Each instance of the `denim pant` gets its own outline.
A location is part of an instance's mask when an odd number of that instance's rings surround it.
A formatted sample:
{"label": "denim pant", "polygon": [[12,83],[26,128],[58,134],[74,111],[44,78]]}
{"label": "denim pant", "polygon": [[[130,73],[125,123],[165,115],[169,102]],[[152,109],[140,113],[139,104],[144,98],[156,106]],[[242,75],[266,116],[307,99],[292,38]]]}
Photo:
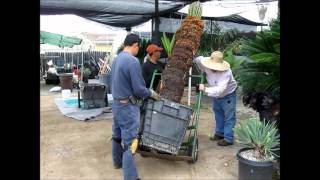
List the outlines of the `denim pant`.
{"label": "denim pant", "polygon": [[226,141],[230,143],[233,143],[233,129],[235,125],[236,121],[236,91],[235,91],[231,93],[222,98],[213,98],[213,104],[212,104],[215,117],[216,124],[215,133],[216,135],[223,136]]}
{"label": "denim pant", "polygon": [[138,175],[133,155],[128,147],[130,146],[133,139],[137,137],[138,133],[138,130],[140,122],[140,110],[138,106],[130,103],[126,104],[122,104],[116,102],[112,104],[113,118],[112,130],[114,139],[122,139],[124,147],[119,143],[113,140],[112,143],[112,150],[113,164],[117,166],[122,166],[124,178],[124,180],[130,180],[137,179]]}

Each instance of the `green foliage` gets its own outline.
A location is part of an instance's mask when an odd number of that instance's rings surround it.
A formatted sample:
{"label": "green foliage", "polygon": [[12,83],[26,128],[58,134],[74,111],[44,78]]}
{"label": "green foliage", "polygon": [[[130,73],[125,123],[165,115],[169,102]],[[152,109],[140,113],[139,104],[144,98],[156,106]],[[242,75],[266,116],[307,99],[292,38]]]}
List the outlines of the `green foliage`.
{"label": "green foliage", "polygon": [[163,32],[163,36],[161,38],[162,43],[165,50],[168,56],[170,56],[172,52],[175,41],[175,32],[171,40],[166,36],[165,32]]}
{"label": "green foliage", "polygon": [[199,1],[195,1],[197,2],[192,2],[194,3],[190,4],[188,11],[188,16],[192,16],[196,17],[201,18],[202,14],[202,7],[200,2]]}
{"label": "green foliage", "polygon": [[84,77],[88,77],[92,74],[89,68],[83,68],[83,75]]}
{"label": "green foliage", "polygon": [[246,41],[247,38],[245,37],[241,37],[228,44],[224,50],[224,56],[228,55],[226,53],[226,52],[231,51],[232,51],[233,55],[242,55],[241,48],[242,48],[242,44]]}
{"label": "green foliage", "polygon": [[212,52],[218,50],[223,51],[231,44],[235,41],[241,38],[240,33],[235,29],[230,30],[225,32],[221,32],[220,26],[216,25],[215,26],[212,33],[214,34],[209,34],[204,32],[201,37],[200,45],[198,49],[197,54],[199,56],[210,56]]}
{"label": "green foliage", "polygon": [[238,73],[239,69],[241,66],[245,61],[245,59],[240,57],[241,58],[236,58],[233,54],[232,50],[228,50],[227,52],[226,50],[224,57],[226,58],[224,58],[230,65],[230,67],[233,73],[235,79],[238,80],[239,76],[238,78]]}
{"label": "green foliage", "polygon": [[203,56],[207,57],[210,56],[213,51],[214,47],[213,41],[211,40],[211,36],[207,33],[204,32],[201,37],[200,44],[200,45],[197,51],[197,55],[199,56]]}
{"label": "green foliage", "polygon": [[245,55],[252,60],[252,62],[244,63],[239,71],[238,80],[241,85],[243,89],[243,93],[247,94],[255,92],[259,93],[266,92],[270,92],[273,94],[280,94],[280,29],[279,25],[280,19],[271,22],[270,26],[270,30],[263,31],[258,33],[255,39],[249,40],[244,41],[242,45],[241,52]]}
{"label": "green foliage", "polygon": [[148,54],[147,53],[146,50],[148,45],[150,44],[150,40],[142,39],[140,43],[140,46],[138,54],[136,56],[140,61],[141,65],[143,62],[144,57]]}
{"label": "green foliage", "polygon": [[118,49],[117,48],[117,53],[115,54],[119,54],[124,48],[124,45],[122,43]]}
{"label": "green foliage", "polygon": [[261,121],[257,118],[251,118],[240,122],[234,129],[234,131],[237,136],[236,142],[243,146],[244,147],[249,148],[253,148],[255,153],[254,154],[255,157],[261,159],[271,160],[276,156],[277,156],[274,152],[274,151],[279,149],[280,148],[276,148],[280,145],[280,136],[276,127],[275,122],[269,123],[271,122]]}

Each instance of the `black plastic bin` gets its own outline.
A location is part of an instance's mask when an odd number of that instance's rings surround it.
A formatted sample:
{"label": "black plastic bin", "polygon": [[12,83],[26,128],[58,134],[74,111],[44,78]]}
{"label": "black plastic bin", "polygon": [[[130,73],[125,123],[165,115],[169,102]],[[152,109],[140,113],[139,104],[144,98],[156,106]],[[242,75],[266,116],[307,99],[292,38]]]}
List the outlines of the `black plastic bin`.
{"label": "black plastic bin", "polygon": [[237,154],[237,158],[239,162],[238,169],[238,174],[239,180],[272,180],[272,175],[274,171],[274,163],[271,161],[257,162],[245,159],[239,155],[243,151],[249,150],[251,148],[242,148]]}
{"label": "black plastic bin", "polygon": [[106,98],[106,89],[105,85],[99,84],[85,84],[85,85],[81,87],[81,93],[84,104],[84,109],[98,108],[105,107],[106,105],[105,96]]}
{"label": "black plastic bin", "polygon": [[177,155],[183,140],[193,112],[192,108],[182,105],[166,99],[163,99],[159,101],[155,101],[151,99],[149,99],[143,108],[144,112],[142,116],[141,133],[141,144],[144,146],[161,151]]}
{"label": "black plastic bin", "polygon": [[99,75],[99,79],[100,83],[104,84],[106,86],[107,92],[106,90],[107,94],[111,94],[111,73],[108,74],[101,74]]}

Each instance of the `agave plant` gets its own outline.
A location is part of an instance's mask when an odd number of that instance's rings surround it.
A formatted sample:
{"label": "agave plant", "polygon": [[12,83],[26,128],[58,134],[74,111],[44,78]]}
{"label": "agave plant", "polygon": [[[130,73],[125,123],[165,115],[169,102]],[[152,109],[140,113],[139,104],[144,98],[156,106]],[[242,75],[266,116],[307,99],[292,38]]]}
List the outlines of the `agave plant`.
{"label": "agave plant", "polygon": [[274,122],[270,123],[265,121],[261,121],[256,118],[250,118],[250,119],[242,121],[234,128],[235,134],[237,135],[236,142],[246,148],[253,148],[254,152],[253,156],[258,159],[271,160],[278,156],[274,151],[279,150],[280,142],[280,136]]}

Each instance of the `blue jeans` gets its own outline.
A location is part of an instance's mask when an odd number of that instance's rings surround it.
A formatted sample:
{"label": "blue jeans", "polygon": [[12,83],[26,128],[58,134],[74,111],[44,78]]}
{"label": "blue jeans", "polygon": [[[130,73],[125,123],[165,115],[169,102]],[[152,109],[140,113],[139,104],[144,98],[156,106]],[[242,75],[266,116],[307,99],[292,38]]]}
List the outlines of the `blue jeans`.
{"label": "blue jeans", "polygon": [[113,122],[112,126],[113,138],[122,140],[124,146],[114,140],[112,142],[112,150],[113,164],[117,166],[122,166],[124,176],[124,180],[130,180],[137,179],[138,175],[133,155],[128,147],[130,146],[133,139],[137,137],[138,133],[138,130],[140,122],[140,110],[138,106],[130,103],[126,104],[123,104],[115,102],[112,106],[113,116]]}
{"label": "blue jeans", "polygon": [[213,104],[212,104],[215,117],[216,124],[215,133],[216,135],[223,136],[226,141],[230,143],[233,143],[233,129],[235,125],[236,121],[236,91],[235,91],[231,93],[222,98],[213,98]]}

